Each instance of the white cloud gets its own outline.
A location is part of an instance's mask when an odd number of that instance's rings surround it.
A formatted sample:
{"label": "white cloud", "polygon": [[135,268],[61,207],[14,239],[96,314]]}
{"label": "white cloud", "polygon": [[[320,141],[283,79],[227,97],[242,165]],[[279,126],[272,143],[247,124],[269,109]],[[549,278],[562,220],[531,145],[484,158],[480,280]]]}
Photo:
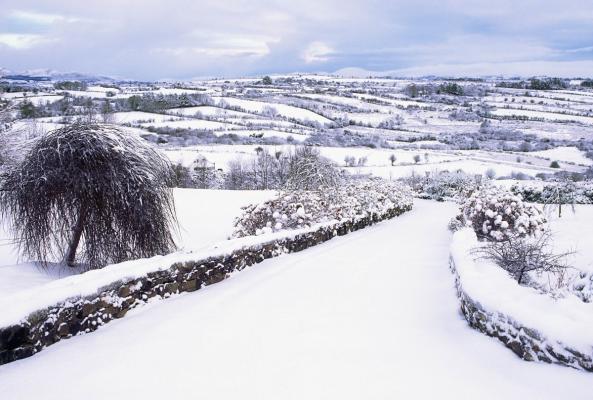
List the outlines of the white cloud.
{"label": "white cloud", "polygon": [[331,55],[335,50],[323,42],[316,41],[309,44],[309,45],[302,54],[302,59],[307,63],[316,63],[325,62],[329,60]]}
{"label": "white cloud", "polygon": [[383,73],[375,72],[372,74],[375,75],[410,76],[408,77],[433,75],[442,76],[460,77],[475,76],[496,76],[500,75],[508,77],[516,76],[527,77],[549,75],[547,76],[568,77],[589,76],[593,68],[593,60],[584,60],[582,61],[530,61],[495,63],[451,64],[444,64],[428,65],[384,72]]}
{"label": "white cloud", "polygon": [[13,18],[25,22],[42,25],[49,25],[57,23],[71,23],[81,21],[78,18],[65,16],[56,14],[51,14],[34,12],[22,10],[13,10],[9,15]]}
{"label": "white cloud", "polygon": [[56,40],[55,39],[51,39],[38,34],[24,34],[4,33],[0,33],[0,45],[4,45],[14,49],[24,50],[38,45],[48,43]]}
{"label": "white cloud", "polygon": [[269,44],[280,41],[276,38],[258,35],[234,35],[214,34],[198,31],[189,34],[203,45],[197,46],[182,46],[166,48],[160,47],[152,50],[157,53],[163,53],[173,55],[179,57],[184,57],[197,54],[203,56],[215,58],[228,57],[262,57],[270,53],[270,49]]}
{"label": "white cloud", "polygon": [[567,53],[580,53],[593,52],[593,46],[586,46],[588,47],[584,47],[571,49],[566,50]]}

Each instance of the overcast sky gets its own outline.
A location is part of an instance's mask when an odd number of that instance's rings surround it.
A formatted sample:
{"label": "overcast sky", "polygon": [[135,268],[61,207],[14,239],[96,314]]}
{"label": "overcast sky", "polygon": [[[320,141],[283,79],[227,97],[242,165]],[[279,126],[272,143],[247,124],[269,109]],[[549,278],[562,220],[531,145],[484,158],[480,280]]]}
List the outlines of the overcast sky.
{"label": "overcast sky", "polygon": [[0,0],[0,66],[14,71],[47,68],[65,72],[74,71],[140,79],[180,79],[221,76],[232,77],[294,72],[330,72],[349,67],[356,67],[374,71],[394,71],[403,75],[444,74],[454,75],[507,74],[536,75],[593,76],[593,0],[473,0],[290,0],[284,1],[262,0],[104,0],[52,1]]}

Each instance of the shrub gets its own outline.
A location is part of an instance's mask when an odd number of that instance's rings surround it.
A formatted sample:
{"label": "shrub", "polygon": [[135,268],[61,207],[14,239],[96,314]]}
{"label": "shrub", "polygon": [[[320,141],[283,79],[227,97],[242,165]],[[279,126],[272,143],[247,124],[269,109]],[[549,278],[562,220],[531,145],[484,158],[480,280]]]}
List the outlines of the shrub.
{"label": "shrub", "polygon": [[560,182],[549,182],[542,187],[538,187],[526,185],[513,185],[510,189],[512,193],[521,195],[526,202],[537,203],[549,205],[570,204],[593,204],[593,184],[587,181],[579,182],[562,181]]}
{"label": "shrub", "polygon": [[332,161],[320,155],[318,150],[309,146],[304,146],[296,149],[290,160],[288,175],[285,188],[291,190],[316,190],[332,188],[337,188],[340,184],[342,180],[341,174]]}
{"label": "shrub", "polygon": [[409,185],[419,198],[425,198],[437,200],[453,199],[454,200],[467,198],[472,193],[480,187],[481,182],[476,176],[467,174],[461,171],[453,172],[444,171],[437,173],[431,174],[427,176],[421,176],[415,175],[402,180]]}
{"label": "shrub", "polygon": [[552,161],[550,165],[550,168],[560,168],[560,166],[558,162],[559,161]]}
{"label": "shrub", "polygon": [[479,258],[492,261],[511,275],[520,284],[528,283],[529,275],[530,272],[541,273],[558,273],[568,268],[564,258],[572,253],[553,254],[550,249],[550,240],[551,236],[547,231],[536,237],[529,238],[510,236],[501,241],[493,241],[483,246],[476,247],[473,251]]}
{"label": "shrub", "polygon": [[473,228],[479,238],[497,241],[501,241],[513,236],[522,237],[535,234],[542,231],[546,221],[540,210],[534,206],[524,203],[520,195],[515,195],[509,191],[492,186],[487,186],[471,195],[461,207],[462,221]]}
{"label": "shrub", "polygon": [[283,192],[275,199],[259,204],[244,207],[242,215],[235,220],[234,237],[238,237],[275,232],[286,229],[297,229],[309,227],[315,224],[329,221],[364,217],[370,214],[382,214],[392,208],[399,208],[404,211],[412,208],[412,199],[410,191],[403,185],[393,182],[373,179],[359,181],[353,180],[345,183],[335,191],[295,191]]}

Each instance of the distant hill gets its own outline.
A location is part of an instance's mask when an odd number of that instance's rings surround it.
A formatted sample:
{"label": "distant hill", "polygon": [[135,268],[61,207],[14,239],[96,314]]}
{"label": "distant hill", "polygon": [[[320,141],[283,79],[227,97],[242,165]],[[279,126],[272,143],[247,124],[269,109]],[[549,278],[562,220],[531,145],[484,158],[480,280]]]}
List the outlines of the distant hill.
{"label": "distant hill", "polygon": [[40,69],[20,71],[16,72],[0,67],[0,78],[8,80],[37,81],[59,81],[70,80],[91,82],[96,81],[113,81],[113,78],[99,75],[79,73],[77,72],[63,72],[47,69]]}

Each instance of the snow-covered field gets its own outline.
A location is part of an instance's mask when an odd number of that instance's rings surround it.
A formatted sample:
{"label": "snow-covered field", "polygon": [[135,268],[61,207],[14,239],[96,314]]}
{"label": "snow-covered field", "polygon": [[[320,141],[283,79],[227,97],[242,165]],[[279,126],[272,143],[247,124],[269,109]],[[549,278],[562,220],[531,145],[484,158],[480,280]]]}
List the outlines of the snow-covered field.
{"label": "snow-covered field", "polygon": [[[340,165],[347,154],[358,158],[360,153],[369,159],[364,172],[386,177],[396,177],[408,174],[461,168],[468,173],[482,174],[491,168],[499,176],[518,174],[534,177],[540,173],[554,173],[549,167],[552,161],[560,161],[560,171],[581,172],[592,163],[593,134],[590,128],[593,118],[593,94],[589,88],[571,87],[566,90],[523,90],[498,87],[498,80],[470,81],[454,81],[464,89],[464,96],[444,95],[438,89],[450,82],[439,79],[355,79],[326,75],[277,75],[271,85],[263,85],[256,79],[216,80],[197,80],[180,85],[163,83],[149,85],[129,82],[106,86],[91,84],[82,91],[68,90],[66,100],[59,89],[43,87],[36,93],[5,93],[0,96],[18,103],[28,98],[45,111],[34,120],[39,121],[37,132],[59,128],[64,120],[57,103],[67,101],[78,104],[67,110],[69,120],[75,120],[88,98],[94,99],[98,120],[103,120],[102,107],[109,101],[115,112],[105,119],[135,128],[167,150],[182,146],[215,145],[209,153],[219,168],[225,169],[229,154],[218,156],[220,143],[258,145],[304,143],[322,147],[325,154]],[[415,167],[411,151],[402,154],[392,167],[387,161],[389,153],[415,149],[422,158]],[[147,96],[160,102],[147,107],[136,103],[130,112],[130,96],[140,99]],[[166,96],[179,96],[182,101],[166,104],[172,99]],[[244,146],[236,146],[236,154],[245,154]]]}
{"label": "snow-covered field", "polygon": [[434,398],[527,399],[590,399],[591,374],[557,366],[524,362],[497,342],[470,328],[459,313],[453,278],[447,267],[450,237],[445,225],[456,209],[455,204],[418,201],[413,211],[400,217],[295,254],[269,260],[203,290],[139,308],[94,333],[63,341],[32,357],[0,367],[0,386],[3,396],[12,400],[77,398],[94,399],[135,397],[145,399],[201,397],[212,399],[244,398],[249,399],[289,399]]}

